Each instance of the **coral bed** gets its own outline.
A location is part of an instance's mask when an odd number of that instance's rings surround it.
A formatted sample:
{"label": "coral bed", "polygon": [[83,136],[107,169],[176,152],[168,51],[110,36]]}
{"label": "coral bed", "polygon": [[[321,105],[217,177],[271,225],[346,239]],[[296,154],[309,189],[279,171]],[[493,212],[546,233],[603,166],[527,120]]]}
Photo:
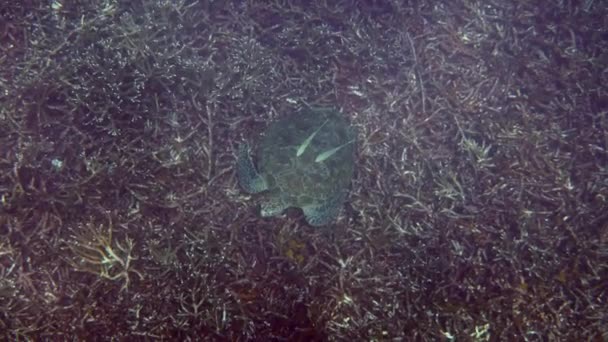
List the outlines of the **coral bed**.
{"label": "coral bed", "polygon": [[[192,1],[32,0],[8,2],[0,7],[0,243],[0,334],[2,339],[122,339],[289,340],[459,340],[606,340],[608,336],[608,117],[608,11],[602,1],[315,1]],[[298,210],[288,210],[283,217],[262,219],[255,208],[257,198],[246,196],[235,183],[234,168],[236,145],[245,139],[255,139],[268,123],[307,104],[338,107],[358,130],[356,174],[347,204],[336,223],[322,228],[308,227]]]}

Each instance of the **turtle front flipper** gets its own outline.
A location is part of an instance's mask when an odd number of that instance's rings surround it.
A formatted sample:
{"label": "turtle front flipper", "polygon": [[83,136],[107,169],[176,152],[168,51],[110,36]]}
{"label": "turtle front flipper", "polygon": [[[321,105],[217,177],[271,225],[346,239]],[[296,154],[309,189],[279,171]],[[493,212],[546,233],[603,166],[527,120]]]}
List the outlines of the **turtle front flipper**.
{"label": "turtle front flipper", "polygon": [[238,181],[243,190],[249,193],[257,193],[269,189],[265,179],[257,172],[250,154],[250,146],[246,143],[239,145],[237,164],[236,163]]}
{"label": "turtle front flipper", "polygon": [[329,199],[323,202],[309,205],[302,207],[306,220],[309,224],[316,227],[325,225],[331,223],[338,215],[340,211],[342,203],[344,202],[346,195],[345,191],[341,191],[340,193]]}

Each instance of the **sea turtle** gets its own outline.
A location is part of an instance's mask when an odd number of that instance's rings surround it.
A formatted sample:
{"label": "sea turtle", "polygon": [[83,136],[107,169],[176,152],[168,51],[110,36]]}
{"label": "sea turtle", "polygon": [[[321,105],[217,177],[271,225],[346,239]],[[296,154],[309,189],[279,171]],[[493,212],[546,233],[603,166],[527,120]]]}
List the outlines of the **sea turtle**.
{"label": "sea turtle", "polygon": [[252,193],[267,192],[261,206],[261,215],[265,217],[280,215],[287,207],[297,207],[303,210],[306,220],[311,226],[321,226],[329,223],[335,219],[346,197],[353,173],[355,132],[344,117],[334,110],[328,109],[308,108],[270,124],[258,147],[256,156],[258,169],[256,170],[249,145],[245,143],[239,147],[237,166],[237,174],[240,186],[247,192]]}

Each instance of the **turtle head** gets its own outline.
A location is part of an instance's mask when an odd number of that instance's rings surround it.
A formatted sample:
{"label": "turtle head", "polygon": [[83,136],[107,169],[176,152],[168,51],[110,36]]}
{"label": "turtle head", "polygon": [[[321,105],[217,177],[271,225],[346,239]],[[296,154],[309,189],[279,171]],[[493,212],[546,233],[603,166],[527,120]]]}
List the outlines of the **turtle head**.
{"label": "turtle head", "polygon": [[288,206],[282,201],[277,197],[271,197],[271,198],[261,203],[261,216],[266,217],[277,216],[281,214]]}

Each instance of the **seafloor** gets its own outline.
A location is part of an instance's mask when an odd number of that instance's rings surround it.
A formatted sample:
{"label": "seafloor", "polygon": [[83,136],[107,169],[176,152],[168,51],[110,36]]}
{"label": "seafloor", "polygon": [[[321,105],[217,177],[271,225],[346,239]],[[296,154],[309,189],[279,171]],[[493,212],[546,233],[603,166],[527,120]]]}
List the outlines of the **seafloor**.
{"label": "seafloor", "polygon": [[[493,0],[379,1],[300,1],[30,0],[1,2],[0,17],[0,340],[140,340],[147,339],[261,341],[499,341],[599,341],[608,339],[608,12],[605,1],[511,1]],[[269,123],[308,105],[338,108],[358,130],[355,175],[347,202],[336,223],[319,229],[307,226],[300,211],[293,208],[280,218],[260,218],[256,205],[260,198],[240,191],[234,173],[236,146],[245,139],[256,140]]]}

